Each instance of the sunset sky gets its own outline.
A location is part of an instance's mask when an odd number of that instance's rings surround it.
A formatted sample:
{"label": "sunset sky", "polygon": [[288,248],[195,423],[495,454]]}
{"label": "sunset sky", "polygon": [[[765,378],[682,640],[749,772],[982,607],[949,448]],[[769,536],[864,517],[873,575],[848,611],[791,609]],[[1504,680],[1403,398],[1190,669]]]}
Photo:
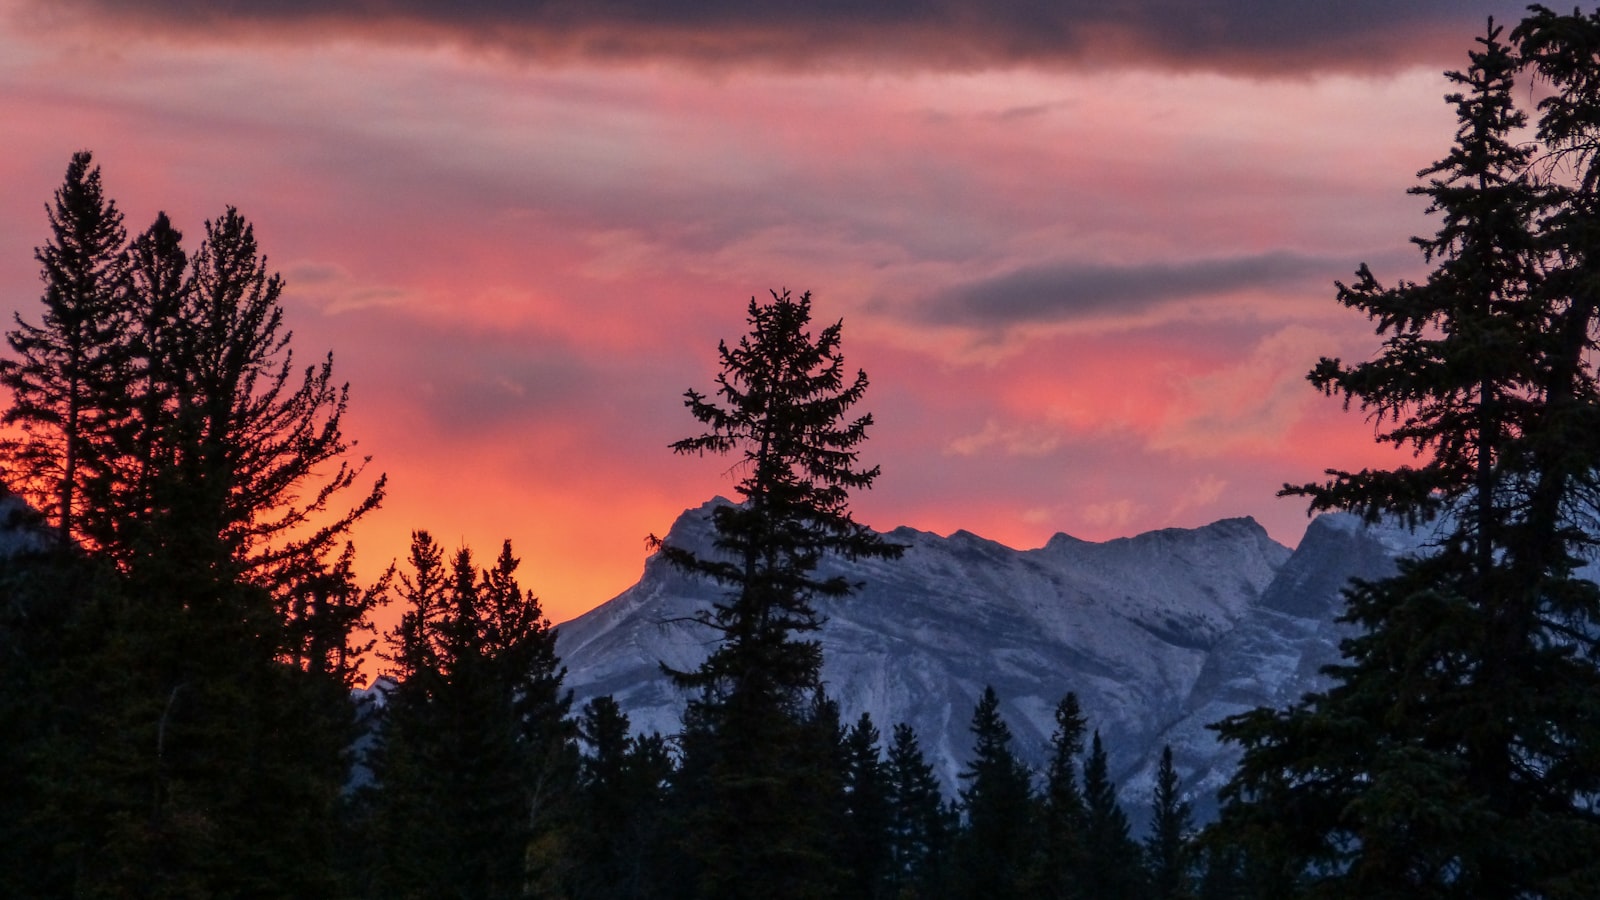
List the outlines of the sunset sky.
{"label": "sunset sky", "polygon": [[1448,148],[1455,125],[1442,70],[1460,67],[1489,14],[1514,24],[1522,5],[1478,0],[1224,0],[942,0],[935,2],[408,0],[152,0],[0,0],[0,307],[38,320],[40,284],[34,249],[48,237],[45,210],[74,150],[92,150],[133,234],[165,209],[196,247],[205,222],[233,204],[252,221],[271,268],[284,274],[296,350],[310,360],[329,350],[353,393],[346,431],[390,478],[389,500],[356,534],[367,571],[403,555],[414,527],[489,558],[510,537],[549,616],[559,622],[610,598],[639,577],[648,533],[664,531],[680,511],[732,489],[727,460],[675,458],[666,445],[696,432],[681,393],[712,388],[717,340],[743,334],[747,301],[772,289],[811,290],[819,319],[844,319],[844,355],[872,379],[865,406],[877,419],[862,459],[884,467],[876,488],[854,501],[858,519],[877,528],[966,529],[1019,548],[1039,546],[1056,531],[1094,540],[1248,514],[1292,546],[1306,525],[1304,501],[1274,497],[1280,485],[1387,459],[1361,415],[1313,392],[1303,375],[1319,356],[1364,357],[1376,346],[1368,322],[1335,303],[1333,284],[1366,260],[1385,283],[1425,271],[1407,237],[1433,230],[1408,186]]}

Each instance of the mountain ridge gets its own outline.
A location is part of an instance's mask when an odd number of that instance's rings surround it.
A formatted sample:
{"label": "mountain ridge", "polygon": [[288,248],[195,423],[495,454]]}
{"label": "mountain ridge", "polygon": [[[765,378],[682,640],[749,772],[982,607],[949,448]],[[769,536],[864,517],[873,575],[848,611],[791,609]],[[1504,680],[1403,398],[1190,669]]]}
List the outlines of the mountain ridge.
{"label": "mountain ridge", "polygon": [[[1098,543],[1058,532],[1037,549],[1017,550],[963,529],[946,536],[902,526],[883,533],[907,548],[901,560],[826,561],[823,571],[863,584],[858,594],[844,601],[820,600],[825,683],[849,722],[866,710],[884,732],[900,720],[913,724],[948,791],[954,788],[971,747],[967,729],[973,705],[986,684],[997,688],[1019,755],[1039,769],[1053,725],[1053,706],[1068,690],[1078,693],[1091,725],[1104,735],[1113,767],[1131,804],[1146,787],[1163,743],[1171,742],[1192,792],[1212,785],[1231,762],[1198,717],[1244,709],[1251,698],[1294,697],[1319,685],[1317,670],[1337,656],[1335,572],[1342,560],[1379,560],[1367,568],[1376,574],[1390,555],[1360,524],[1324,516],[1312,521],[1295,551],[1276,543],[1252,517],[1227,518],[1196,528],[1167,528]],[[639,582],[607,603],[560,626],[559,648],[578,702],[609,692],[630,715],[637,730],[674,733],[685,698],[667,683],[660,666],[693,669],[710,649],[715,635],[687,620],[723,589],[677,572],[657,555],[648,559]],[[665,540],[698,552],[711,552],[710,512],[721,498],[679,515]],[[1273,663],[1258,676],[1234,658]],[[1303,582],[1299,588],[1274,584],[1286,569]],[[1289,601],[1307,591],[1329,593],[1306,599],[1303,609]]]}

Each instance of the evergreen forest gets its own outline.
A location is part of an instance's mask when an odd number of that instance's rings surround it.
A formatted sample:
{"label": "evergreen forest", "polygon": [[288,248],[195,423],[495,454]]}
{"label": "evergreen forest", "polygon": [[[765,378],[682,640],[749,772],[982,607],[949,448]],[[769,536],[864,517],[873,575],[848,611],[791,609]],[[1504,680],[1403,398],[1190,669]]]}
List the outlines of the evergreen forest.
{"label": "evergreen forest", "polygon": [[810,293],[749,300],[744,333],[718,345],[710,389],[684,392],[688,435],[662,451],[726,460],[739,502],[715,508],[712,552],[648,540],[668,563],[711,586],[694,620],[708,648],[697,668],[663,670],[684,700],[680,732],[641,733],[611,696],[575,705],[547,618],[508,540],[492,555],[443,544],[420,526],[394,566],[371,582],[359,577],[351,528],[382,503],[387,483],[342,429],[350,388],[335,377],[333,354],[306,357],[284,316],[285,281],[270,269],[250,222],[231,206],[187,236],[163,215],[131,234],[90,152],[71,157],[36,253],[43,295],[10,326],[0,379],[10,398],[0,431],[0,509],[9,543],[0,554],[0,895],[22,898],[797,898],[1600,898],[1600,587],[1576,574],[1600,540],[1600,14],[1533,8],[1512,28],[1490,21],[1451,80],[1457,130],[1440,160],[1416,175],[1438,232],[1413,240],[1428,270],[1422,281],[1386,281],[1362,263],[1336,300],[1369,319],[1381,343],[1370,360],[1321,359],[1308,381],[1373,423],[1378,441],[1415,452],[1407,466],[1342,472],[1283,489],[1317,509],[1433,527],[1438,539],[1387,579],[1351,584],[1343,620],[1356,629],[1322,691],[1213,725],[1243,756],[1219,796],[1216,822],[1197,822],[1168,749],[1149,797],[1119,796],[1100,733],[1070,691],[1058,699],[1047,761],[1038,771],[1021,761],[993,688],[971,709],[971,747],[954,792],[946,792],[909,725],[845,718],[822,679],[819,601],[849,597],[859,586],[821,573],[824,558],[895,560],[904,549],[854,520],[849,501],[880,476],[864,459],[868,375],[845,364],[842,321],[814,320]]}

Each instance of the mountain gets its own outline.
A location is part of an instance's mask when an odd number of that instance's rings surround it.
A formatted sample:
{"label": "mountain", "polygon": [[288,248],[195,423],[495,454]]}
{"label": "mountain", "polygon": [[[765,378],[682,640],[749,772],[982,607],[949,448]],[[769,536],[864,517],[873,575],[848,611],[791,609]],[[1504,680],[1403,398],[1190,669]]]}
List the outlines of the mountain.
{"label": "mountain", "polygon": [[[1294,552],[1276,542],[1251,518],[1228,519],[1195,529],[1166,529],[1096,544],[1058,533],[1042,548],[1018,551],[961,530],[947,537],[900,527],[884,536],[907,547],[900,560],[833,561],[824,567],[862,585],[850,598],[821,601],[825,682],[849,723],[865,710],[885,733],[897,722],[910,722],[950,791],[972,746],[967,727],[984,685],[994,685],[1021,756],[1041,769],[1058,699],[1075,690],[1092,727],[1100,731],[1130,810],[1145,807],[1162,744],[1170,743],[1193,799],[1204,804],[1231,769],[1237,754],[1219,746],[1205,724],[1257,705],[1285,703],[1322,684],[1317,670],[1337,658],[1339,591],[1351,576],[1379,577],[1392,569],[1394,554],[1416,545],[1408,533],[1367,529],[1346,515],[1317,517]],[[662,674],[661,665],[691,670],[708,654],[716,635],[689,618],[724,589],[681,573],[654,555],[637,584],[597,609],[560,626],[558,646],[579,704],[594,696],[611,693],[641,731],[676,732],[685,699]],[[711,553],[711,511],[721,499],[682,514],[666,541],[702,553]]]}
{"label": "mountain", "polygon": [[31,509],[20,497],[0,487],[0,558],[9,558],[22,553],[41,550],[48,546],[53,535],[44,525],[42,517]]}

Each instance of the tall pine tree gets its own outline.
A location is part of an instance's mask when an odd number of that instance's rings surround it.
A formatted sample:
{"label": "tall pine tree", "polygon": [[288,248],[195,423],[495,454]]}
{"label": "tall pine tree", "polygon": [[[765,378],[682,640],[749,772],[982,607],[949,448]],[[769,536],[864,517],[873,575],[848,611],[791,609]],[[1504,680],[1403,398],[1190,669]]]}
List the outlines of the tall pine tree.
{"label": "tall pine tree", "polygon": [[[1325,359],[1310,375],[1315,385],[1365,409],[1380,427],[1380,439],[1416,450],[1419,463],[1385,471],[1330,472],[1331,481],[1289,490],[1310,497],[1314,507],[1430,524],[1434,545],[1388,580],[1353,586],[1345,619],[1363,631],[1342,646],[1348,661],[1330,669],[1335,685],[1283,711],[1259,710],[1222,723],[1222,735],[1246,750],[1240,769],[1226,789],[1219,833],[1284,881],[1269,888],[1280,896],[1298,889],[1320,896],[1587,896],[1600,889],[1600,830],[1589,807],[1600,786],[1600,680],[1593,636],[1600,627],[1600,591],[1573,573],[1591,538],[1585,531],[1600,455],[1592,439],[1600,419],[1593,365],[1598,296],[1582,271],[1592,259],[1594,229],[1576,237],[1566,229],[1593,206],[1593,181],[1559,186],[1529,167],[1534,150],[1519,137],[1526,118],[1514,105],[1513,80],[1520,63],[1491,21],[1467,72],[1449,76],[1463,89],[1449,97],[1460,123],[1451,153],[1420,174],[1440,231],[1416,242],[1434,268],[1424,282],[1383,287],[1365,266],[1339,299],[1375,319],[1385,344],[1376,359],[1353,364]],[[1567,121],[1562,111],[1595,108],[1595,19],[1537,12],[1515,32],[1524,54],[1556,89],[1539,127],[1550,147],[1579,140],[1579,158],[1591,159],[1596,119],[1586,113]]]}
{"label": "tall pine tree", "polygon": [[126,234],[121,213],[102,188],[100,170],[88,152],[75,153],[49,212],[51,239],[36,252],[45,286],[42,320],[35,326],[16,313],[16,328],[6,336],[16,358],[0,360],[0,381],[13,395],[3,422],[19,429],[21,437],[0,442],[10,486],[53,517],[63,547],[81,536],[77,521],[82,508],[84,482],[103,473],[102,435],[107,410],[97,401],[113,389],[114,349],[123,324],[115,308]]}
{"label": "tall pine tree", "polygon": [[880,734],[867,712],[844,735],[843,762],[844,822],[839,834],[840,860],[843,879],[838,896],[870,899],[890,897],[887,886],[889,880],[891,810],[887,779],[888,775],[881,753]]}
{"label": "tall pine tree", "polygon": [[1086,807],[1084,841],[1087,865],[1082,874],[1082,889],[1085,896],[1113,900],[1132,900],[1142,895],[1144,887],[1139,849],[1130,836],[1130,823],[1118,800],[1114,783],[1110,776],[1107,756],[1099,732],[1095,731],[1092,736],[1089,755],[1084,764],[1083,782]]}
{"label": "tall pine tree", "polygon": [[[338,535],[378,499],[378,489],[346,516],[328,510],[334,495],[308,483],[345,450],[331,405],[342,408],[343,396],[327,390],[285,391],[249,374],[253,366],[290,368],[275,279],[266,278],[247,225],[230,211],[234,242],[209,225],[207,245],[191,260],[164,216],[125,249],[121,219],[87,153],[75,155],[50,215],[52,238],[38,253],[45,281],[44,315],[37,326],[19,316],[0,375],[14,396],[7,415],[18,436],[3,448],[8,471],[54,521],[58,541],[83,568],[62,581],[94,587],[56,597],[66,631],[54,637],[28,626],[23,641],[62,641],[41,707],[55,715],[45,807],[64,796],[75,811],[58,820],[53,855],[75,867],[79,895],[325,895],[336,891],[331,851],[353,722],[346,696],[355,670],[351,634],[370,607],[336,555]],[[289,597],[313,572],[325,577],[319,600]],[[249,320],[245,328],[217,329],[203,323],[233,315]],[[264,289],[206,290],[241,278]],[[189,428],[203,405],[214,428]],[[84,712],[70,724],[69,700]]]}
{"label": "tall pine tree", "polygon": [[578,725],[579,735],[588,749],[581,762],[574,815],[570,818],[572,863],[568,872],[567,895],[580,900],[635,900],[664,895],[658,887],[669,877],[664,858],[669,823],[666,799],[674,769],[663,738],[659,734],[629,737],[629,719],[611,696],[600,696],[584,706]]}
{"label": "tall pine tree", "polygon": [[1076,693],[1069,692],[1059,701],[1054,713],[1056,726],[1052,734],[1043,795],[1040,799],[1040,847],[1032,878],[1034,889],[1040,896],[1067,898],[1082,896],[1081,872],[1089,863],[1084,842],[1087,812],[1077,773],[1086,725]]}
{"label": "tall pine tree", "polygon": [[850,559],[895,556],[901,551],[854,521],[848,507],[849,492],[871,487],[879,469],[859,466],[858,455],[872,416],[849,417],[869,383],[863,371],[850,378],[839,348],[843,323],[836,322],[812,336],[810,294],[793,297],[787,291],[748,305],[750,332],[734,346],[719,345],[721,368],[714,397],[688,390],[684,405],[709,430],[671,445],[682,454],[734,454],[739,458],[741,504],[714,510],[715,554],[701,555],[669,544],[660,547],[667,560],[727,587],[728,594],[696,617],[719,636],[719,643],[697,671],[672,673],[677,684],[693,692],[687,712],[683,796],[691,799],[685,849],[698,865],[697,889],[702,897],[811,897],[831,894],[832,836],[825,807],[815,802],[833,775],[832,751],[815,738],[810,703],[820,684],[821,651],[810,635],[822,624],[814,599],[845,597],[853,588],[843,577],[819,577],[816,571],[826,553]]}

